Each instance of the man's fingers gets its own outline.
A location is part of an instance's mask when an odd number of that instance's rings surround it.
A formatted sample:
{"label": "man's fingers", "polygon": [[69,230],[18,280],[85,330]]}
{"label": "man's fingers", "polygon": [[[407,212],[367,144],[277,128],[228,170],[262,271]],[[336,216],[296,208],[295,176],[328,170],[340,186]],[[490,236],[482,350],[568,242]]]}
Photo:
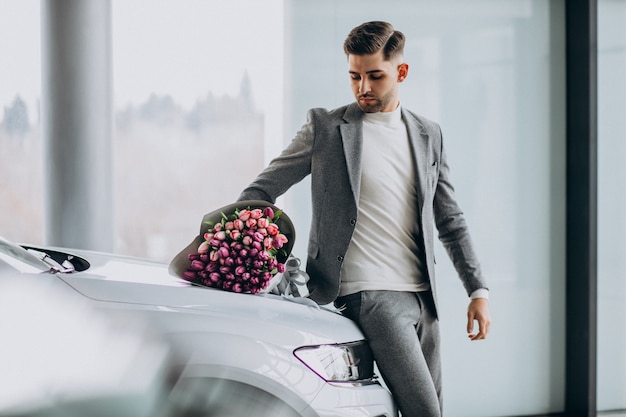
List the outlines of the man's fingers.
{"label": "man's fingers", "polygon": [[[477,299],[471,301],[467,316],[468,317],[467,328],[468,337],[472,340],[481,340],[486,339],[490,326],[490,318],[487,300]],[[478,324],[478,332],[474,334],[475,327],[474,322],[475,320]]]}

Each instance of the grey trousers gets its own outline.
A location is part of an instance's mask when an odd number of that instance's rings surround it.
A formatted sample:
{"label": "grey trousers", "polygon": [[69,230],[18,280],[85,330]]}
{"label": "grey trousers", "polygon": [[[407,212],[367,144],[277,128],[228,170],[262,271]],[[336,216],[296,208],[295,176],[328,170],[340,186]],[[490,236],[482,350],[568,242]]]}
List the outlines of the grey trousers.
{"label": "grey trousers", "polygon": [[439,328],[432,296],[430,292],[365,291],[337,298],[335,304],[338,308],[345,307],[343,314],[357,323],[368,340],[381,375],[393,396],[403,417],[441,417],[442,413],[440,346]]}

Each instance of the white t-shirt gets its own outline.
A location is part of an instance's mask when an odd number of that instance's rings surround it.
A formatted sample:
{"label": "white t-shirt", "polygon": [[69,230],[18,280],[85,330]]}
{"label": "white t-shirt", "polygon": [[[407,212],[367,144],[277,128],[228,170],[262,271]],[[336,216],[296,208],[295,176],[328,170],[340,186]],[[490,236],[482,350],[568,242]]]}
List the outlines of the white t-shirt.
{"label": "white t-shirt", "polygon": [[417,184],[413,152],[399,106],[394,112],[366,113],[363,124],[363,139],[361,180],[357,221],[353,236],[342,265],[340,296],[366,290],[424,291],[430,288],[424,269],[422,252],[417,243],[419,239],[419,215],[417,205]]}

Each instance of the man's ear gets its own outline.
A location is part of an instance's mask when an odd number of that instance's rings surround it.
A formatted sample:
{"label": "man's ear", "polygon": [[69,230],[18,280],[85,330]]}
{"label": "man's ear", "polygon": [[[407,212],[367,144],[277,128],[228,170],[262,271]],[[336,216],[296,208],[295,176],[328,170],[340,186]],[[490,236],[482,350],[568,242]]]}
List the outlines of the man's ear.
{"label": "man's ear", "polygon": [[407,63],[403,63],[398,66],[398,77],[397,81],[399,82],[403,82],[405,80],[408,75],[409,66]]}

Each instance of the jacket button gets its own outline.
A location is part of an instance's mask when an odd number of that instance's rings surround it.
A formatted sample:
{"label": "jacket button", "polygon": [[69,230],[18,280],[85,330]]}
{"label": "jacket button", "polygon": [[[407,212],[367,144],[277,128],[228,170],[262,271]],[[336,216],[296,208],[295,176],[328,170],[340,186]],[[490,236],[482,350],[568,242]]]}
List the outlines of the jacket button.
{"label": "jacket button", "polygon": [[342,262],[344,258],[342,257],[344,256],[339,255],[338,257],[337,255],[337,260],[340,262]]}
{"label": "jacket button", "polygon": [[351,219],[350,222],[350,223],[353,227],[356,223],[356,219]]}

